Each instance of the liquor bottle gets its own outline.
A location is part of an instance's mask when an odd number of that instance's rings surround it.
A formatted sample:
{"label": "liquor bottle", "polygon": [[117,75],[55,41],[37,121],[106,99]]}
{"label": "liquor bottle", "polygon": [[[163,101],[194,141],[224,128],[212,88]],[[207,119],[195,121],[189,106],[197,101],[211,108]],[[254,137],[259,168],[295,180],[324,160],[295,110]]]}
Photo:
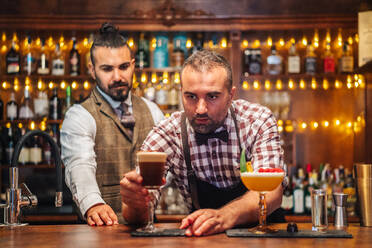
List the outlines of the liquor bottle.
{"label": "liquor bottle", "polygon": [[89,69],[89,65],[91,62],[91,56],[90,49],[93,43],[94,37],[93,33],[92,32],[89,36],[88,41],[89,45],[85,55],[85,66],[86,74],[89,75],[91,74],[90,67]]}
{"label": "liquor bottle", "polygon": [[354,66],[354,60],[351,49],[347,41],[345,41],[343,45],[343,50],[341,58],[339,60],[339,72],[342,73],[349,73],[353,72]]}
{"label": "liquor bottle", "polygon": [[356,214],[356,204],[357,200],[355,187],[354,185],[354,181],[352,173],[347,173],[343,190],[343,193],[348,194],[346,209],[347,209],[348,216],[355,216]]}
{"label": "liquor bottle", "polygon": [[0,120],[3,120],[4,116],[4,104],[2,100],[1,99],[0,97]]}
{"label": "liquor bottle", "polygon": [[284,210],[285,214],[292,214],[293,212],[294,203],[293,194],[293,184],[291,181],[288,186],[284,189],[282,199],[281,208]]}
{"label": "liquor bottle", "polygon": [[148,40],[145,39],[145,35],[144,33],[140,33],[140,37],[138,43],[138,48],[135,57],[135,66],[141,69],[150,67],[149,66],[149,44]]}
{"label": "liquor bottle", "polygon": [[334,73],[335,71],[335,60],[333,54],[331,50],[331,46],[329,41],[328,43],[327,41],[326,48],[324,55],[323,62],[324,73]]}
{"label": "liquor bottle", "polygon": [[178,86],[180,85],[173,82],[168,94],[168,109],[173,110],[178,110],[179,108],[179,94],[180,90]]}
{"label": "liquor bottle", "polygon": [[10,165],[11,163],[12,158],[14,150],[15,142],[14,143],[13,128],[11,124],[7,129],[7,133],[6,144],[7,144],[5,150],[5,154],[6,164]]}
{"label": "liquor bottle", "polygon": [[11,92],[10,98],[8,102],[7,103],[6,110],[7,120],[13,121],[17,119],[18,117],[18,105],[15,100],[15,96],[14,92]]}
{"label": "liquor bottle", "polygon": [[[52,151],[50,143],[45,140],[43,140],[43,154],[44,160],[43,160],[45,164],[50,165],[51,165],[53,161],[52,158]],[[51,137],[53,137],[53,133],[51,129],[48,128],[48,132]]]}
{"label": "liquor bottle", "polygon": [[271,53],[267,58],[267,70],[268,74],[273,75],[278,75],[282,73],[282,57],[278,55],[277,54],[276,46],[274,44],[271,48]]}
{"label": "liquor bottle", "polygon": [[188,51],[187,55],[188,57],[194,53],[203,49],[204,38],[203,33],[199,32],[195,34],[194,33],[193,41],[193,45]]}
{"label": "liquor bottle", "polygon": [[147,84],[145,89],[144,90],[144,97],[149,100],[154,102],[155,100],[155,96],[156,90],[154,86],[151,82],[147,82],[149,83]]}
{"label": "liquor bottle", "polygon": [[52,61],[52,75],[60,76],[65,74],[65,63],[63,54],[60,49],[60,45],[57,43],[55,47],[55,52],[54,57]]}
{"label": "liquor bottle", "polygon": [[41,45],[40,56],[38,60],[37,71],[38,74],[41,75],[47,75],[50,73],[49,62],[49,57],[46,51],[45,44],[45,39],[41,39]]}
{"label": "liquor bottle", "polygon": [[311,215],[311,206],[312,208],[311,201],[311,193],[313,189],[316,189],[313,175],[310,172],[310,175],[308,175],[309,180],[307,185],[306,186],[304,191],[305,203],[305,213],[309,215],[310,213]]}
{"label": "liquor bottle", "polygon": [[65,104],[64,104],[62,112],[62,113],[64,117],[67,111],[71,106],[72,105],[71,92],[71,86],[67,86],[66,91],[66,93]]}
{"label": "liquor bottle", "polygon": [[27,87],[25,87],[24,92],[24,98],[23,98],[20,106],[19,115],[19,119],[30,120],[34,118],[33,105],[32,99],[31,98],[30,93]]}
{"label": "liquor bottle", "polygon": [[293,74],[300,73],[301,69],[300,57],[298,53],[297,52],[295,43],[293,42],[291,45],[290,49],[289,47],[288,62],[288,70],[287,68],[288,73]]}
{"label": "liquor bottle", "polygon": [[72,48],[70,52],[69,61],[70,75],[72,76],[76,76],[80,75],[80,55],[76,47],[77,45],[76,38],[74,37],[72,37],[73,44]]}
{"label": "liquor bottle", "polygon": [[306,49],[305,64],[305,73],[310,74],[314,74],[316,73],[317,65],[317,58],[314,49],[314,47],[311,42],[309,42]]}
{"label": "liquor bottle", "polygon": [[20,67],[21,59],[20,55],[18,51],[16,51],[16,44],[14,40],[12,41],[12,45],[6,56],[6,70],[7,74],[11,75],[15,75],[20,73]]}
{"label": "liquor bottle", "polygon": [[293,191],[294,208],[293,209],[294,214],[304,214],[305,210],[304,203],[304,191],[303,178],[304,180],[303,172],[302,168],[299,168],[298,173],[298,179],[297,179],[295,187]]}
{"label": "liquor bottle", "polygon": [[34,98],[34,111],[36,119],[40,120],[44,118],[44,117],[48,117],[49,109],[49,103],[47,93],[44,91],[38,91],[38,94],[36,98]]}
{"label": "liquor bottle", "polygon": [[[19,155],[18,162],[23,165],[28,164],[30,161],[30,142],[27,140],[26,140],[21,150]],[[25,127],[21,128],[21,135],[23,136],[25,135],[27,131]]]}
{"label": "liquor bottle", "polygon": [[158,35],[157,37],[156,35],[156,40],[157,44],[155,49],[153,53],[153,67],[156,68],[164,68],[169,66],[168,55],[168,47],[167,42],[168,44],[168,39],[166,36],[162,35]]}
{"label": "liquor bottle", "polygon": [[36,59],[36,55],[33,48],[31,44],[32,43],[31,36],[27,36],[27,41],[25,49],[23,53],[23,65],[22,63],[23,69],[23,73],[26,75],[30,75],[35,73],[36,71],[37,63]]}
{"label": "liquor bottle", "polygon": [[181,47],[181,40],[179,39],[175,39],[174,42],[175,42],[173,51],[171,55],[171,65],[172,67],[181,68],[183,64],[185,58],[184,54],[184,50]]}
{"label": "liquor bottle", "polygon": [[29,162],[34,165],[40,164],[42,161],[42,148],[40,142],[40,138],[37,136],[33,136],[30,143],[30,155]]}
{"label": "liquor bottle", "polygon": [[58,89],[56,88],[53,89],[53,94],[51,98],[50,97],[49,106],[49,119],[52,120],[60,120],[61,118],[61,102],[59,98],[58,97]]}
{"label": "liquor bottle", "polygon": [[249,74],[252,75],[258,75],[262,73],[262,64],[261,53],[261,49],[259,48],[253,48],[255,49],[251,49],[251,54],[249,62]]}
{"label": "liquor bottle", "polygon": [[243,51],[242,60],[242,66],[243,74],[247,73],[248,74],[249,74],[249,70],[251,55],[251,48],[247,48]]}
{"label": "liquor bottle", "polygon": [[157,89],[155,95],[155,101],[158,105],[161,110],[167,110],[168,106],[168,93],[167,85],[163,83],[163,81],[161,78],[159,81],[159,86],[158,84]]}

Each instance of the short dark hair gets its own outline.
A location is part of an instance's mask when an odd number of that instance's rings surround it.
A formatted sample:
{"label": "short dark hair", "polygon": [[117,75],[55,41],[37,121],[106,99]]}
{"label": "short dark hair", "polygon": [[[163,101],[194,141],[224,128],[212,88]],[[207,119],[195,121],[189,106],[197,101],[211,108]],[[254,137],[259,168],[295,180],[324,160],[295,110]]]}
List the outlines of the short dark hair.
{"label": "short dark hair", "polygon": [[227,86],[228,90],[232,90],[232,71],[230,63],[221,55],[212,51],[205,49],[193,53],[190,57],[186,59],[182,67],[181,75],[182,77],[182,73],[187,66],[189,66],[193,69],[199,72],[208,71],[217,67],[221,67],[225,69],[226,70],[227,78]]}
{"label": "short dark hair", "polygon": [[113,48],[126,47],[128,48],[130,52],[131,58],[133,58],[133,53],[126,40],[120,33],[118,28],[116,28],[113,24],[109,23],[105,22],[107,23],[103,23],[101,27],[94,37],[93,43],[91,47],[90,52],[91,61],[93,65],[95,64],[94,57],[94,50],[98,47],[104,47]]}

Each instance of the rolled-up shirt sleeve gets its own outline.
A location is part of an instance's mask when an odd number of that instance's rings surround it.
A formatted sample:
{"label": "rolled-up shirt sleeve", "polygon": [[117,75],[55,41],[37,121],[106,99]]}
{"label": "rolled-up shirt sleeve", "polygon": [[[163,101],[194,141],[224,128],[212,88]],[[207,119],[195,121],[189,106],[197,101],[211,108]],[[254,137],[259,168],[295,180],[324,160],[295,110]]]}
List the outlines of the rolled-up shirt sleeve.
{"label": "rolled-up shirt sleeve", "polygon": [[101,196],[101,194],[96,179],[96,170],[97,166],[96,161],[96,155],[94,149],[96,130],[96,124],[94,119],[91,115],[85,108],[78,104],[74,104],[67,112],[62,126],[60,139],[61,143],[61,148],[62,160],[65,166],[65,181],[72,194],[73,199],[79,208],[82,215],[84,217],[87,210],[94,205],[101,203],[105,203]]}

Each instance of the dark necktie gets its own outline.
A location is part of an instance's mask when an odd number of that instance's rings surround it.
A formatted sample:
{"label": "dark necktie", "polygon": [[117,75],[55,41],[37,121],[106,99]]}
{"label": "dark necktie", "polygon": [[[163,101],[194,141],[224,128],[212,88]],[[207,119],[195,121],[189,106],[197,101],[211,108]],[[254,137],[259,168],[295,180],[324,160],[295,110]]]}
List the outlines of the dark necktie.
{"label": "dark necktie", "polygon": [[121,112],[121,116],[119,116],[120,121],[125,128],[129,129],[131,138],[132,138],[133,134],[133,129],[135,124],[135,120],[133,116],[129,111],[128,109],[128,105],[126,103],[122,102],[120,106],[118,108]]}
{"label": "dark necktie", "polygon": [[195,138],[197,143],[197,145],[208,144],[208,139],[217,138],[225,142],[229,141],[228,140],[228,132],[225,130],[223,130],[223,131],[206,134],[202,134],[198,133],[195,134]]}

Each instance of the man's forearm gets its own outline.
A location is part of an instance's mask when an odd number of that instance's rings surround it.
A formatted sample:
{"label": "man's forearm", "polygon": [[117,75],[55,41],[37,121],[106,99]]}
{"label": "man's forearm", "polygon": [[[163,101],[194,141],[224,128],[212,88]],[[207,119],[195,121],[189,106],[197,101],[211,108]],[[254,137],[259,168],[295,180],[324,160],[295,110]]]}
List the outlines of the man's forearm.
{"label": "man's forearm", "polygon": [[[254,191],[249,191],[241,197],[233,201],[221,208],[222,211],[232,218],[233,226],[243,224],[252,223],[258,221],[259,215],[259,193]],[[275,210],[280,207],[281,203],[283,189],[281,185],[273,191],[266,193],[267,213],[269,215]]]}

